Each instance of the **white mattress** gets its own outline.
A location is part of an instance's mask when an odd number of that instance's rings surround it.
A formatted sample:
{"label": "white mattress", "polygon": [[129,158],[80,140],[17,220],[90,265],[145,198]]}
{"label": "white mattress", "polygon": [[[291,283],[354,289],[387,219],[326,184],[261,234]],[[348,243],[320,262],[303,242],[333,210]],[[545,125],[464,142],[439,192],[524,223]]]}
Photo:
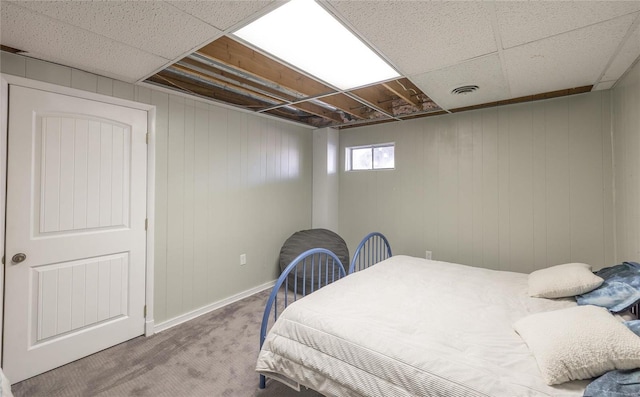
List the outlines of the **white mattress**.
{"label": "white mattress", "polygon": [[404,256],[395,256],[366,270],[356,273],[323,288],[289,306],[281,315],[269,333],[257,362],[257,371],[298,389],[301,384],[328,396],[479,396],[513,397],[520,396],[581,396],[588,381],[576,381],[550,387],[541,379],[536,362],[525,344],[512,328],[513,322],[532,313],[558,309],[575,305],[574,299],[552,300],[527,297],[527,274],[489,270]]}

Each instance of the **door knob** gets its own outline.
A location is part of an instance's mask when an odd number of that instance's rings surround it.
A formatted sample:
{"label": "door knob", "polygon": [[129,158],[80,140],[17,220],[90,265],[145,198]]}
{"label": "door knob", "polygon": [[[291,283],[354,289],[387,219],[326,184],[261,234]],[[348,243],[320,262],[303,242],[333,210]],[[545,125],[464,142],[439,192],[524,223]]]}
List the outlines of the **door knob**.
{"label": "door knob", "polygon": [[26,259],[26,255],[23,253],[16,253],[12,258],[12,262],[16,263],[20,263],[24,261]]}

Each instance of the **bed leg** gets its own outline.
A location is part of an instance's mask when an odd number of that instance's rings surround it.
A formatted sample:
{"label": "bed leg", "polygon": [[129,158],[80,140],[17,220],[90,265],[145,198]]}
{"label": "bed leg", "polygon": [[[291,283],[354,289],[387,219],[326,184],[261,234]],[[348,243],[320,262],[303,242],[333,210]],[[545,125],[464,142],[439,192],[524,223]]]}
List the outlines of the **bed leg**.
{"label": "bed leg", "polygon": [[265,389],[266,385],[266,379],[264,375],[260,375],[260,379],[259,386],[260,389]]}

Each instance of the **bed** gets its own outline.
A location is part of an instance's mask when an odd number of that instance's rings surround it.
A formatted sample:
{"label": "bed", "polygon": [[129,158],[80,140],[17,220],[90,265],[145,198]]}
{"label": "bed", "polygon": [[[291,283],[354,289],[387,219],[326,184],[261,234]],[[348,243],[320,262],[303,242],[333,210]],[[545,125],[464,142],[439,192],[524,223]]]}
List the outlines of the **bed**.
{"label": "bed", "polygon": [[513,324],[530,315],[576,307],[574,298],[548,299],[528,297],[527,274],[490,270],[405,256],[394,256],[324,287],[290,305],[278,318],[262,344],[256,368],[260,374],[284,383],[297,390],[303,386],[330,396],[582,396],[589,380],[578,380],[550,386],[541,375],[538,365],[527,344],[514,330]]}

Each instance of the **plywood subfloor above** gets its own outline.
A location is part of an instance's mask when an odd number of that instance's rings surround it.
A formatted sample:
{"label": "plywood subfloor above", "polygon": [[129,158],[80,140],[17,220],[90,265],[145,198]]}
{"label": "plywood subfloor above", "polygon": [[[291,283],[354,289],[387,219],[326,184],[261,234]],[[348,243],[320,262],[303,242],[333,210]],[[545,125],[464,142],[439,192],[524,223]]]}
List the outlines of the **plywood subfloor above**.
{"label": "plywood subfloor above", "polygon": [[147,79],[147,82],[222,102],[257,112],[269,114],[317,127],[342,127],[396,120],[441,112],[443,110],[406,77],[348,91],[340,91],[263,54],[227,36],[223,36]]}

